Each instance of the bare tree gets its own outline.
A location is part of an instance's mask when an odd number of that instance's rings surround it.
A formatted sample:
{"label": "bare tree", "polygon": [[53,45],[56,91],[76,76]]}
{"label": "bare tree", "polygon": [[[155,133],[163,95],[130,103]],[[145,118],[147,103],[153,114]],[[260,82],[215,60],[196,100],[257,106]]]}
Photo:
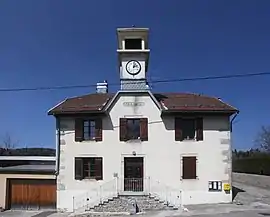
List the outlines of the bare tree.
{"label": "bare tree", "polygon": [[270,126],[262,126],[255,140],[255,143],[256,147],[260,148],[263,151],[269,152],[270,154]]}
{"label": "bare tree", "polygon": [[3,136],[2,141],[2,147],[6,149],[12,149],[16,147],[17,143],[17,140],[16,142],[9,133],[7,133]]}

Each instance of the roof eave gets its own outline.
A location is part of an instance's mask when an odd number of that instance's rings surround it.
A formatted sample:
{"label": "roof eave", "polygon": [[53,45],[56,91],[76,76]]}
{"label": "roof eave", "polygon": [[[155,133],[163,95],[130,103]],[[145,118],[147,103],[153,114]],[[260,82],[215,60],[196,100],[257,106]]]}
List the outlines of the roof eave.
{"label": "roof eave", "polygon": [[236,113],[239,113],[239,110],[199,110],[201,109],[195,110],[180,110],[164,109],[166,110],[162,110],[163,115],[164,114],[168,114],[183,113],[199,113],[216,114],[225,114],[232,115]]}
{"label": "roof eave", "polygon": [[0,170],[0,174],[28,174],[43,175],[53,175],[55,174],[55,170],[26,170],[28,169],[24,170],[8,169],[6,170]]}
{"label": "roof eave", "polygon": [[84,114],[105,114],[105,111],[103,110],[87,110],[83,111],[77,110],[73,110],[75,111],[64,111],[60,112],[58,111],[49,113],[48,115],[58,116],[65,115],[69,115]]}

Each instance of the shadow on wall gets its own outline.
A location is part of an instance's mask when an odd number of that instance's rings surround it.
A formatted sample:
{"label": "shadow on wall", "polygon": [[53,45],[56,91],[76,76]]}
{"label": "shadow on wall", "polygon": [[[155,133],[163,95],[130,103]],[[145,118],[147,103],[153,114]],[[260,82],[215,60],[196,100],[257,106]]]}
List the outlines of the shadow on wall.
{"label": "shadow on wall", "polygon": [[[69,132],[74,133],[75,129],[75,121],[72,120],[74,119],[63,119],[61,122],[60,127],[62,132],[63,131],[71,131]],[[110,117],[109,116],[105,116],[107,117],[103,118],[102,126],[103,130],[114,130],[112,129],[117,128],[120,126],[117,126],[113,127],[112,121]]]}
{"label": "shadow on wall", "polygon": [[234,200],[238,193],[241,192],[239,193],[244,192],[246,192],[242,189],[238,188],[234,186],[232,188],[232,199]]}
{"label": "shadow on wall", "polygon": [[[225,120],[224,122],[216,121],[217,120],[215,116],[209,116],[209,120],[214,120],[212,121],[208,121],[203,125],[204,129],[209,131],[213,130],[224,131],[228,131],[229,129],[229,125]],[[176,118],[172,115],[162,115],[160,120],[148,120],[148,126],[158,124],[162,122],[163,123],[166,130],[171,131],[175,130],[175,123],[174,118]],[[70,119],[65,119],[61,121],[61,131],[73,131],[74,133],[75,127],[75,122]],[[112,120],[110,116],[104,116],[102,124],[103,130],[113,130],[117,128],[119,128],[119,122],[117,125],[113,126]]]}
{"label": "shadow on wall", "polygon": [[[207,131],[218,131],[222,132],[223,131],[229,131],[229,119],[227,119],[227,117],[216,116],[210,115],[205,117],[207,118],[207,122],[204,122],[203,125],[203,129]],[[174,130],[175,128],[175,116],[171,115],[162,115],[162,117],[163,123],[167,131],[168,130]],[[195,113],[194,116],[189,116],[192,117],[196,117]],[[217,119],[218,118],[219,118],[221,119]],[[223,117],[224,119],[222,119]],[[223,122],[222,120],[224,120]]]}

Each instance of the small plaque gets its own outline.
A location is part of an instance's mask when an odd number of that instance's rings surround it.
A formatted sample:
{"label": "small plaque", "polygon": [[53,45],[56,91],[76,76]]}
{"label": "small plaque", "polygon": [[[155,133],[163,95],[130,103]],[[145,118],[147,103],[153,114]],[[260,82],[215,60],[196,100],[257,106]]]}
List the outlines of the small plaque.
{"label": "small plaque", "polygon": [[143,102],[123,102],[123,106],[133,107],[136,106],[144,106],[145,103]]}

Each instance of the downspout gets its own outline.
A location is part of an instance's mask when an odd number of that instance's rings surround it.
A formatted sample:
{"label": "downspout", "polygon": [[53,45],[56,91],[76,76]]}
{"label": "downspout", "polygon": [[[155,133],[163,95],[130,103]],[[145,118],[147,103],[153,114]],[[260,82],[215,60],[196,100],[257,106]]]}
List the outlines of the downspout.
{"label": "downspout", "polygon": [[239,113],[239,111],[237,111],[233,117],[230,122],[230,132],[232,132],[232,130],[233,122],[238,115]]}
{"label": "downspout", "polygon": [[57,132],[56,139],[56,162],[55,175],[57,176],[59,175],[60,159],[60,134],[61,136],[60,127],[60,122],[59,118],[56,117],[56,128]]}
{"label": "downspout", "polygon": [[230,162],[230,169],[231,167],[230,172],[229,183],[231,187],[231,200],[233,200],[232,189],[232,177],[233,173],[232,158],[232,134],[231,136],[232,132],[232,128],[234,120],[235,120],[239,113],[239,111],[237,111],[233,117],[230,122],[230,147],[229,151],[230,150],[229,154]]}

